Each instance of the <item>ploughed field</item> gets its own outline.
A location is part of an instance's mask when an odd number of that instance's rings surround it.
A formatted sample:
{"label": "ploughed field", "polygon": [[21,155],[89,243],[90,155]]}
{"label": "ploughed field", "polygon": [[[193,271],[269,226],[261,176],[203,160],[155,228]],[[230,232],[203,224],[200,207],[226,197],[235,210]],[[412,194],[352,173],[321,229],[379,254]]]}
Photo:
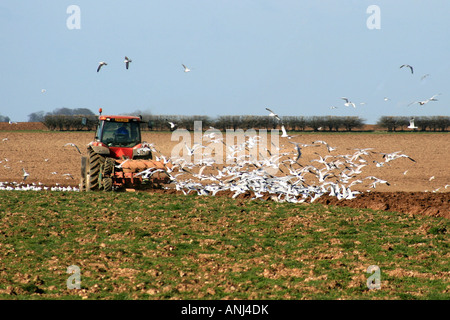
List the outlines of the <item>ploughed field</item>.
{"label": "ploughed field", "polygon": [[[446,133],[420,133],[416,132],[396,133],[360,133],[293,133],[291,139],[279,137],[280,152],[285,154],[279,161],[286,159],[296,159],[297,155],[293,142],[304,144],[311,144],[315,141],[324,141],[335,150],[329,151],[324,144],[317,143],[317,147],[306,146],[301,149],[302,154],[297,164],[290,165],[286,162],[279,166],[282,171],[276,172],[276,177],[288,174],[290,169],[305,167],[310,165],[320,169],[325,166],[320,161],[321,157],[329,162],[333,159],[355,156],[354,160],[364,165],[357,177],[361,182],[352,185],[351,189],[360,192],[355,198],[348,200],[326,195],[319,196],[314,202],[328,205],[347,206],[358,208],[367,208],[433,216],[450,217],[450,135]],[[76,189],[80,181],[80,173],[81,155],[86,155],[86,146],[93,138],[94,132],[67,132],[33,131],[34,127],[29,130],[10,130],[8,125],[0,128],[0,182],[2,186],[11,185],[15,182],[24,185],[47,186],[69,186]],[[195,137],[192,133],[190,142],[176,136],[170,132],[152,132],[144,131],[143,140],[152,144],[157,151],[156,156],[163,155],[167,158],[177,156],[171,153],[175,150],[185,150],[185,141],[191,147],[196,141],[212,148],[206,132]],[[190,167],[185,164],[185,168],[193,173],[198,173],[203,166],[202,176],[216,175],[223,167],[234,165],[225,163]],[[253,198],[254,194],[248,192],[237,195],[230,191],[217,192],[217,196],[234,196],[239,199]],[[210,157],[222,151],[224,161],[231,151],[223,144],[217,143]],[[264,147],[275,153],[275,147],[271,142],[269,133],[268,142],[260,147],[259,151],[265,157],[270,158]],[[409,156],[386,162],[382,155],[397,152]],[[183,193],[168,185],[169,189],[152,190],[148,192]],[[272,194],[262,194],[259,199],[277,201]],[[373,185],[370,175],[388,182]],[[74,143],[80,149],[81,154],[72,146],[66,143]],[[23,181],[23,169],[30,175]],[[357,156],[358,149],[368,153]],[[188,179],[193,177],[186,174],[179,179]],[[226,141],[226,135],[222,132],[222,138]],[[201,142],[197,137],[204,137]],[[209,156],[203,155],[204,161]]]}

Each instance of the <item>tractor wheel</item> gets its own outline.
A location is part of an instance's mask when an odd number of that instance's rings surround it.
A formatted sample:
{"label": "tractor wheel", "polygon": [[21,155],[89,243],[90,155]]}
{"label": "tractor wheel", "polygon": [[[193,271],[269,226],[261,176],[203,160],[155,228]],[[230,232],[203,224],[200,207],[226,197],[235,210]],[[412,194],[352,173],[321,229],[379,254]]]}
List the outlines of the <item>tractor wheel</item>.
{"label": "tractor wheel", "polygon": [[104,178],[103,178],[102,182],[103,190],[108,192],[113,190],[112,189],[113,185],[112,178],[108,177]]}
{"label": "tractor wheel", "polygon": [[101,184],[104,191],[112,191],[113,185],[112,175],[114,170],[115,160],[112,158],[107,157],[105,160],[102,171],[102,182]]}
{"label": "tractor wheel", "polygon": [[86,190],[89,191],[99,190],[99,181],[100,169],[102,165],[105,161],[104,157],[94,152],[93,148],[88,148],[87,170],[86,185]]}
{"label": "tractor wheel", "polygon": [[106,158],[103,167],[103,177],[109,177],[113,172],[114,167],[115,163],[115,160],[112,158],[108,158],[110,157]]}

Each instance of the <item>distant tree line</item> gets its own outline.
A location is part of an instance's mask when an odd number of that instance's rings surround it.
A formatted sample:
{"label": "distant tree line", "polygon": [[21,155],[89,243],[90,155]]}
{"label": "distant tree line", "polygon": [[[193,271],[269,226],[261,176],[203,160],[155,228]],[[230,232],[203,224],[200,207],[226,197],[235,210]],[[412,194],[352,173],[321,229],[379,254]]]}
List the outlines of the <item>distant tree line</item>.
{"label": "distant tree line", "polygon": [[144,117],[144,120],[149,121],[153,130],[167,130],[170,126],[169,122],[177,123],[177,127],[192,130],[195,121],[201,120],[203,129],[207,129],[211,127],[224,131],[228,129],[242,129],[247,130],[252,128],[259,129],[267,129],[267,130],[279,128],[282,123],[287,131],[304,131],[309,129],[316,131],[336,131],[343,130],[350,131],[356,128],[362,128],[365,124],[363,118],[355,117],[319,116],[306,117],[300,116],[287,116],[281,117],[281,122],[269,116],[239,115],[226,115],[220,116],[214,119],[206,116],[190,116],[168,115],[151,115]]}
{"label": "distant tree line", "polygon": [[97,121],[96,115],[88,108],[76,108],[72,109],[68,108],[58,108],[53,111],[45,113],[44,111],[40,111],[32,113],[28,115],[28,122],[42,122],[48,129],[53,130],[58,130],[62,131],[71,130],[91,130],[95,129]]}
{"label": "distant tree line", "polygon": [[[242,115],[224,115],[213,118],[208,116],[196,115],[189,116],[185,115],[153,115],[148,112],[142,112],[138,110],[128,114],[133,115],[142,115],[142,119],[147,123],[142,125],[142,130],[164,131],[171,130],[170,122],[176,124],[176,128],[181,128],[194,131],[194,121],[202,121],[202,127],[205,131],[211,127],[224,131],[228,129],[271,129],[280,128],[281,124],[289,131],[295,132],[308,131],[323,131],[334,132],[361,129],[365,126],[365,120],[356,116],[282,116],[280,121],[268,116]],[[70,109],[66,108],[60,108],[48,113],[41,111],[28,115],[30,122],[42,122],[48,129],[64,131],[73,130],[94,130],[99,117],[87,108]],[[419,116],[414,118],[414,125],[418,127],[416,131],[447,131],[450,127],[450,116]],[[411,117],[401,116],[381,116],[375,125],[388,131],[410,131],[409,127]],[[6,117],[0,116],[0,120]]]}
{"label": "distant tree line", "polygon": [[[220,116],[216,118],[198,115],[189,116],[181,115],[143,115],[142,118],[145,123],[141,126],[143,130],[162,131],[172,130],[170,122],[176,124],[176,128],[182,128],[190,131],[194,130],[194,121],[202,121],[202,127],[205,131],[211,127],[224,131],[228,129],[266,129],[268,130],[278,128],[279,130],[282,123],[287,131],[304,131],[308,130],[319,131],[350,131],[361,128],[365,125],[364,120],[358,117],[316,116],[307,117],[299,116],[289,116],[281,117],[281,122],[269,116],[235,115]],[[77,130],[94,130],[97,123],[97,116],[92,113],[88,114],[74,114],[70,115],[49,113],[42,118],[41,122],[50,130],[58,130],[62,131]]]}

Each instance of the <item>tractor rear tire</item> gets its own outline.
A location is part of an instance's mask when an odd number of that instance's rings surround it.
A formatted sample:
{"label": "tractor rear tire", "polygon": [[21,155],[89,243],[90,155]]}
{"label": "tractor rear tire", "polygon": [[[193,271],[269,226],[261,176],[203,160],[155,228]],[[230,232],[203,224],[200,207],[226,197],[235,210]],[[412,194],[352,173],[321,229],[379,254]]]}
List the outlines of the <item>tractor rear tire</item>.
{"label": "tractor rear tire", "polygon": [[92,148],[88,148],[87,172],[86,183],[86,190],[89,191],[99,190],[99,183],[100,169],[105,161],[104,157],[96,153],[95,152]]}
{"label": "tractor rear tire", "polygon": [[108,177],[104,178],[103,178],[102,182],[103,190],[107,192],[112,191],[113,187],[113,183],[112,178]]}

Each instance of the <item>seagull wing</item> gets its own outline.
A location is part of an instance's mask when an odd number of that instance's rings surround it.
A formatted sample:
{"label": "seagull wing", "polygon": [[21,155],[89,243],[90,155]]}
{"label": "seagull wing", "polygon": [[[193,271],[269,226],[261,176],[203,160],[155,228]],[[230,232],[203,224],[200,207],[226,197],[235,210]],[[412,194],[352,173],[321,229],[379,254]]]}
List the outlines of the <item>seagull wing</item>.
{"label": "seagull wing", "polygon": [[441,95],[439,94],[441,93],[437,94],[434,95],[430,98],[428,100],[432,101],[436,101],[438,100],[434,97],[438,97],[436,96]]}
{"label": "seagull wing", "polygon": [[97,72],[99,72],[102,66],[102,64],[99,64],[98,69],[97,67]]}
{"label": "seagull wing", "polygon": [[298,155],[296,159],[297,162],[300,158],[301,156],[301,148],[297,145],[296,149],[298,153]]}
{"label": "seagull wing", "polygon": [[80,154],[81,154],[81,152],[78,147],[78,146],[73,143],[67,143],[63,146],[68,146],[69,145],[75,147]]}

